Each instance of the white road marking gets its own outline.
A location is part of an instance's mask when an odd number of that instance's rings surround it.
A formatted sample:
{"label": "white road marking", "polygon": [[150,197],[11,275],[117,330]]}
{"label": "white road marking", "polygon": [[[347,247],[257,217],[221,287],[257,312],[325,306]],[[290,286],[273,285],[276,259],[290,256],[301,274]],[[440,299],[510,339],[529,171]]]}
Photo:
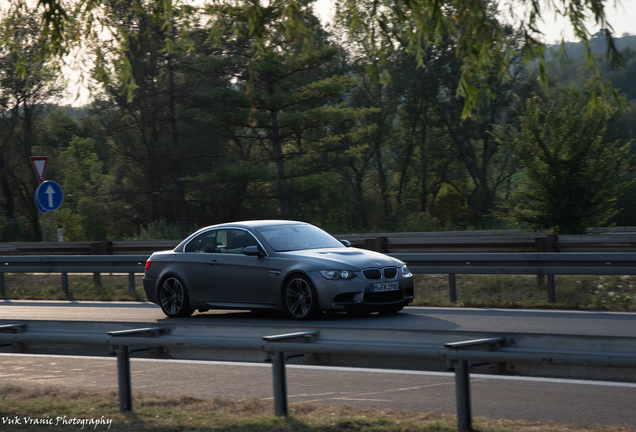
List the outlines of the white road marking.
{"label": "white road marking", "polygon": [[560,309],[514,309],[492,308],[453,307],[435,307],[413,306],[408,306],[403,311],[408,312],[420,311],[435,314],[435,311],[454,311],[460,313],[463,311],[480,312],[494,312],[517,313],[524,313],[535,314],[539,313],[546,314],[581,314],[607,316],[620,315],[627,315],[632,317],[636,317],[635,312],[607,311],[572,310]]}
{"label": "white road marking", "polygon": [[[288,398],[297,398],[308,397],[325,396],[336,395],[337,393],[332,392],[327,392],[329,393],[308,394],[288,395]],[[263,398],[260,398],[260,400],[272,400],[275,398],[273,397],[267,397]]]}
{"label": "white road marking", "polygon": [[393,402],[392,400],[380,399],[365,399],[350,397],[351,398],[343,397],[340,397],[336,398],[332,398],[330,399],[337,400],[356,401],[363,401],[382,402]]}
{"label": "white road marking", "polygon": [[[568,379],[529,377],[477,374],[471,374],[471,379],[520,381],[580,385],[588,385],[613,387],[636,388],[636,383],[613,382],[601,381]],[[455,377],[453,372],[439,372],[404,370],[345,367],[302,365],[286,364],[287,369],[298,369],[324,371],[357,372],[362,373],[390,374],[447,377]],[[263,363],[219,361],[164,359],[132,358],[132,362],[156,362],[228,366],[271,368],[271,364]],[[0,357],[26,357],[91,360],[116,361],[116,357],[87,356],[36,354],[0,353]]]}

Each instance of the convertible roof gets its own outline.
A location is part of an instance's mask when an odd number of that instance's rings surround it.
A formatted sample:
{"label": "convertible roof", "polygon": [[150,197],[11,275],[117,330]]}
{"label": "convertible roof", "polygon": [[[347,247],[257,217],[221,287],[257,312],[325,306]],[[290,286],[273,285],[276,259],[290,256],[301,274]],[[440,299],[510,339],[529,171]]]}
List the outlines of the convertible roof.
{"label": "convertible roof", "polygon": [[285,220],[253,220],[251,221],[244,221],[224,223],[206,227],[207,228],[233,227],[252,228],[257,228],[267,226],[283,225],[292,224],[307,224],[304,222]]}
{"label": "convertible roof", "polygon": [[198,230],[181,241],[173,250],[176,251],[182,251],[184,246],[190,238],[204,231],[214,228],[232,228],[232,227],[248,229],[268,226],[285,225],[309,225],[304,222],[285,220],[254,220],[252,221],[244,221],[224,223],[205,227]]}

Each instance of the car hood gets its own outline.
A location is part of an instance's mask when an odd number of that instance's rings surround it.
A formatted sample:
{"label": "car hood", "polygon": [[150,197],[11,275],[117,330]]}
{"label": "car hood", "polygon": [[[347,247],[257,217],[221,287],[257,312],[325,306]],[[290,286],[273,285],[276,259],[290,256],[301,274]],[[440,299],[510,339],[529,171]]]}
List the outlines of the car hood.
{"label": "car hood", "polygon": [[367,250],[354,248],[326,248],[324,249],[314,249],[284,252],[277,252],[276,256],[288,258],[295,258],[307,262],[311,262],[332,268],[352,269],[376,268],[390,266],[401,267],[404,263],[401,261],[384,254]]}

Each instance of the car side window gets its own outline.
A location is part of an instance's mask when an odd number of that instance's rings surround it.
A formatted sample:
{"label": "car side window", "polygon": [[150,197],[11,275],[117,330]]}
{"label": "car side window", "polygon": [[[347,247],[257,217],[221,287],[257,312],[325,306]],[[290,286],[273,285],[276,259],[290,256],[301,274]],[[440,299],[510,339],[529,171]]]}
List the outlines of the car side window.
{"label": "car side window", "polygon": [[211,253],[215,252],[216,244],[217,230],[205,232],[196,237],[192,240],[186,245],[185,252]]}
{"label": "car side window", "polygon": [[257,246],[259,245],[256,239],[247,231],[235,229],[227,229],[223,230],[218,230],[216,247],[214,252],[219,253],[238,254],[242,254],[245,247],[252,246]]}

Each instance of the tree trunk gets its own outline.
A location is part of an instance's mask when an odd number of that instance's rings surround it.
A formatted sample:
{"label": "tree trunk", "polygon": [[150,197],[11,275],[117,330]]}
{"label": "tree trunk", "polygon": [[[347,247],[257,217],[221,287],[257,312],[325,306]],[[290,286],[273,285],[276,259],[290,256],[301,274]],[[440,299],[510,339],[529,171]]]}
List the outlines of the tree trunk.
{"label": "tree trunk", "polygon": [[[274,150],[277,170],[278,182],[278,194],[281,218],[285,220],[289,219],[289,206],[288,199],[284,182],[285,180],[284,153],[283,155],[282,142],[280,135],[278,120],[278,115],[279,111],[277,109],[271,108],[271,137]],[[271,89],[269,93],[271,106],[273,107],[273,92]]]}
{"label": "tree trunk", "polygon": [[187,213],[185,195],[184,179],[183,179],[181,155],[179,143],[179,134],[177,124],[176,111],[175,109],[176,101],[174,85],[174,67],[170,54],[167,59],[169,74],[169,107],[170,113],[171,135],[172,139],[175,168],[177,193],[177,202],[180,231],[181,237],[186,237],[188,233]]}

